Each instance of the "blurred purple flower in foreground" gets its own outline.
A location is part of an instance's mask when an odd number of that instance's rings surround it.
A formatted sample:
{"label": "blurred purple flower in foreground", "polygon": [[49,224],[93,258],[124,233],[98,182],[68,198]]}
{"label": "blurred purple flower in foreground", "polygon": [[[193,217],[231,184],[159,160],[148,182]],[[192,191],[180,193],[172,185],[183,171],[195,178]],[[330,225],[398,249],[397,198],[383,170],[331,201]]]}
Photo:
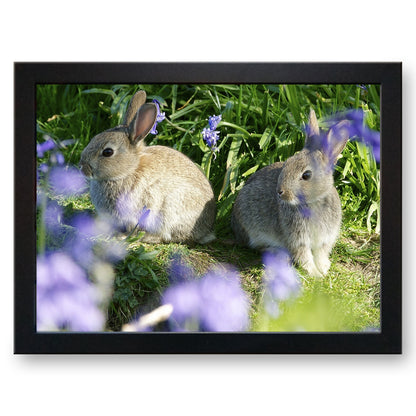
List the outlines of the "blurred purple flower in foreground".
{"label": "blurred purple flower in foreground", "polygon": [[86,272],[66,254],[62,252],[57,252],[44,256],[38,256],[37,261],[37,331],[43,331],[58,330],[63,329],[71,331],[101,331],[105,321],[104,316],[98,305],[100,300],[98,292],[94,285],[88,281]]}
{"label": "blurred purple flower in foreground", "polygon": [[291,264],[291,259],[288,253],[284,250],[280,250],[275,252],[265,252],[263,256],[263,262],[265,269],[263,280],[265,285],[265,307],[267,312],[272,316],[276,318],[280,313],[279,306],[279,302],[287,300],[298,295],[301,288],[300,280],[295,270]]}
{"label": "blurred purple flower in foreground", "polygon": [[312,214],[312,211],[310,207],[308,206],[305,195],[301,192],[300,192],[296,195],[299,201],[298,208],[303,216],[306,218],[311,218]]}
{"label": "blurred purple flower in foreground", "polygon": [[55,201],[47,201],[46,206],[43,213],[43,220],[47,230],[53,232],[58,231],[62,225],[63,211],[62,207]]}
{"label": "blurred purple flower in foreground", "polygon": [[153,102],[154,103],[156,104],[157,110],[157,116],[156,121],[151,131],[149,132],[152,134],[157,135],[158,133],[156,129],[158,123],[159,123],[165,119],[165,113],[161,113],[160,110],[160,104],[158,100],[154,99]]}
{"label": "blurred purple flower in foreground", "polygon": [[37,154],[38,158],[42,158],[46,152],[51,150],[55,148],[56,146],[55,142],[49,137],[47,137],[47,139],[42,143],[38,143],[36,147],[37,151]]}
{"label": "blurred purple flower in foreground", "polygon": [[120,195],[116,203],[117,213],[122,223],[127,223],[134,224],[140,230],[152,233],[157,233],[162,225],[162,217],[160,213],[155,212],[144,206],[140,209],[139,209],[133,196],[127,193]]}
{"label": "blurred purple flower in foreground", "polygon": [[50,171],[49,182],[55,195],[69,196],[74,195],[79,195],[85,193],[87,189],[87,184],[86,180],[84,176],[78,169],[71,167],[55,167]]}
{"label": "blurred purple flower in foreground", "polygon": [[169,280],[172,284],[175,284],[193,280],[195,279],[195,275],[194,271],[183,259],[179,254],[174,254],[171,261],[170,266],[168,270]]}
{"label": "blurred purple flower in foreground", "polygon": [[[222,268],[217,268],[210,271],[200,279],[184,281],[168,288],[165,292],[163,298],[163,303],[172,305],[173,311],[169,321],[173,330],[182,331],[204,331],[208,332],[225,331],[243,331],[248,329],[249,323],[248,312],[249,304],[247,296],[241,287],[238,273],[234,270]],[[180,264],[176,258],[171,268],[176,273],[183,269],[189,279],[191,268]]]}
{"label": "blurred purple flower in foreground", "polygon": [[341,113],[340,116],[347,120],[350,120],[350,124],[348,128],[351,139],[360,141],[371,149],[375,159],[378,162],[380,162],[380,133],[367,127],[364,122],[364,112],[361,110],[351,110],[345,113]]}
{"label": "blurred purple flower in foreground", "polygon": [[67,253],[70,254],[77,263],[86,269],[90,269],[100,262],[116,262],[124,258],[126,254],[126,250],[125,246],[122,242],[111,240],[107,241],[107,239],[99,237],[106,237],[111,234],[113,230],[111,222],[100,216],[95,218],[83,213],[75,216],[71,221],[71,225],[76,231],[72,239],[66,242],[64,248]]}
{"label": "blurred purple flower in foreground", "polygon": [[[337,136],[337,124],[344,120],[348,120],[348,123],[340,124],[339,130],[339,136],[341,141],[342,135],[341,129],[342,130],[347,128],[350,139],[359,141],[366,145],[371,150],[374,157],[377,162],[380,162],[380,133],[367,127],[364,122],[364,111],[359,109],[357,110],[351,110],[344,112],[340,112],[335,114],[326,120],[330,128],[333,128],[335,139]],[[324,150],[327,144],[326,139],[326,135],[322,133],[322,140],[325,140],[323,146]],[[311,130],[311,126],[307,125],[306,128],[308,134]],[[331,155],[331,149],[327,149],[327,153]]]}

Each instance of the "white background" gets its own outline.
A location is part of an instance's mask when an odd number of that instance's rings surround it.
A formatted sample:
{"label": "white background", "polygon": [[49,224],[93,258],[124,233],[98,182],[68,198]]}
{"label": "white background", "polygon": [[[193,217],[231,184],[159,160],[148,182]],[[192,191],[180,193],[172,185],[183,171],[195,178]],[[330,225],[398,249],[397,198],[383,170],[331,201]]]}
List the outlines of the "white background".
{"label": "white background", "polygon": [[[6,192],[2,200],[1,231],[3,236],[1,309],[0,406],[1,414],[40,415],[188,414],[193,415],[287,414],[358,415],[411,414],[414,407],[415,373],[415,285],[411,261],[415,240],[414,175],[415,141],[415,31],[414,10],[410,1],[290,1],[286,2],[212,1],[206,4],[196,1],[78,1],[64,2],[39,0],[2,3],[0,23],[2,87],[1,102],[2,138],[1,175]],[[13,169],[13,61],[299,61],[403,61],[403,67],[403,301],[404,354],[400,356],[13,356]]]}

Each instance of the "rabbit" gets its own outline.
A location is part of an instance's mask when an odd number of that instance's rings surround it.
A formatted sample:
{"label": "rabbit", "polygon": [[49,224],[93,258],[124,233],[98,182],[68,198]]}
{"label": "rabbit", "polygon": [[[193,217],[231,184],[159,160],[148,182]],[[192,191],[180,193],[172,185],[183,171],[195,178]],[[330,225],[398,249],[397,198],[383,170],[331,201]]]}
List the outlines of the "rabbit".
{"label": "rabbit", "polygon": [[260,250],[286,249],[290,254],[293,261],[303,267],[311,276],[322,277],[327,274],[330,267],[329,255],[338,237],[341,225],[341,205],[339,196],[334,186],[333,169],[337,158],[344,148],[349,138],[348,121],[343,120],[334,125],[326,134],[321,134],[315,113],[312,108],[309,117],[309,121],[304,148],[284,162],[277,162],[261,169],[250,177],[237,196],[232,212],[231,225],[238,243]]}
{"label": "rabbit", "polygon": [[98,213],[111,218],[115,223],[119,231],[131,233],[135,228],[147,231],[141,241],[151,243],[166,243],[170,242],[207,244],[215,239],[214,224],[216,213],[216,205],[212,188],[202,170],[183,154],[171,148],[157,145],[146,147],[144,140],[154,125],[157,117],[157,108],[155,103],[146,103],[146,92],[138,91],[131,99],[124,118],[123,124],[105,131],[93,137],[81,154],[80,166],[82,171],[90,180],[90,193],[91,199]]}

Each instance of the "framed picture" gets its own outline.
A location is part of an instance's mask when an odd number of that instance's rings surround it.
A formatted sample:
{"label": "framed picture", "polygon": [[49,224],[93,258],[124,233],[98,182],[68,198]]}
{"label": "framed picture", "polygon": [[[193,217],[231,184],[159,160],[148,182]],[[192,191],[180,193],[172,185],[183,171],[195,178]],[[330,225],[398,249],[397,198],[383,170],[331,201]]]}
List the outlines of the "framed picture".
{"label": "framed picture", "polygon": [[26,63],[15,63],[15,354],[213,354],[319,354],[350,353],[373,354],[401,354],[401,99],[401,63]]}

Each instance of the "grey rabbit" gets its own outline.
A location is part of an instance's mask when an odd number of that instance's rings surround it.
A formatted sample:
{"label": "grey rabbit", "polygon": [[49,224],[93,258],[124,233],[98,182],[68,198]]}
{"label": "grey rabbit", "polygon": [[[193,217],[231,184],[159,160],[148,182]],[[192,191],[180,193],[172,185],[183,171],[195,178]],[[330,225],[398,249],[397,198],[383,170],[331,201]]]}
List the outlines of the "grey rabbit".
{"label": "grey rabbit", "polygon": [[315,112],[311,110],[304,148],[284,162],[278,162],[261,169],[250,177],[237,196],[232,212],[231,225],[238,242],[249,247],[263,250],[279,248],[284,248],[289,252],[294,262],[300,264],[311,276],[321,276],[326,275],[330,267],[329,255],[338,237],[341,224],[341,203],[333,181],[333,168],[336,160],[349,139],[348,120],[337,122],[325,135],[320,132]]}
{"label": "grey rabbit", "polygon": [[90,191],[91,199],[98,213],[108,216],[114,221],[119,229],[129,232],[137,227],[146,231],[142,241],[152,243],[166,242],[207,243],[215,239],[214,224],[216,213],[216,206],[212,187],[200,168],[187,157],[174,149],[162,146],[146,146],[144,140],[154,125],[157,117],[157,106],[153,103],[146,103],[146,92],[138,91],[130,101],[123,124],[105,131],[93,137],[81,154],[80,168],[86,176],[90,178]]}

